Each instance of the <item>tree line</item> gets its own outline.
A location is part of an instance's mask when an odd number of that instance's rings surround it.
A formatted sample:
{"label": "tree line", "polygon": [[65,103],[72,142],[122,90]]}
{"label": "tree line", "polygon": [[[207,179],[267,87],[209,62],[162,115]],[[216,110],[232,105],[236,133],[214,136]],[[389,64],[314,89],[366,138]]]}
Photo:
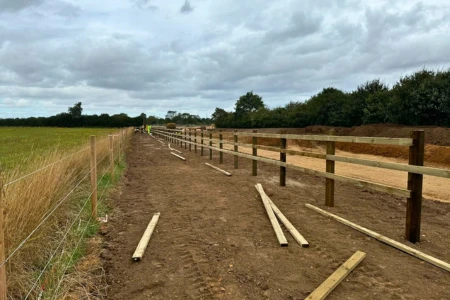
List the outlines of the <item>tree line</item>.
{"label": "tree line", "polygon": [[358,126],[363,124],[390,123],[413,126],[450,126],[450,69],[445,71],[433,71],[424,69],[403,77],[391,87],[376,79],[358,86],[356,90],[347,92],[331,87],[324,88],[320,93],[303,102],[293,101],[282,107],[268,108],[264,103],[262,97],[252,92],[248,92],[237,100],[234,111],[226,111],[220,108],[216,108],[212,116],[213,121],[218,128],[249,128],[304,127],[314,125],[339,126],[347,127]]}
{"label": "tree line", "polygon": [[0,119],[0,126],[16,126],[39,127],[128,127],[133,126],[137,127],[144,124],[159,125],[163,125],[167,123],[172,122],[179,124],[191,125],[210,124],[212,119],[204,118],[203,119],[196,115],[192,115],[188,113],[178,113],[175,111],[169,111],[164,119],[153,116],[146,116],[145,112],[135,117],[131,117],[124,113],[112,115],[105,114],[95,115],[83,115],[82,103],[78,102],[73,106],[68,108],[67,112],[60,113],[53,116],[47,117],[9,118]]}

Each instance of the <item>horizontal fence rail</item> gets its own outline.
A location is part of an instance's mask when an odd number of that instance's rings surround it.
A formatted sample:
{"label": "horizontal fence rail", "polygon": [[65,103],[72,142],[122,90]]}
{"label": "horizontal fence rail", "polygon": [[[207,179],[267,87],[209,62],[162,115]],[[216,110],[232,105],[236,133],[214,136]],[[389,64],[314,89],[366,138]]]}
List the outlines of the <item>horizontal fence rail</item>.
{"label": "horizontal fence rail", "polygon": [[[334,181],[352,184],[362,188],[370,189],[390,194],[395,196],[408,198],[405,238],[414,243],[420,240],[420,220],[422,196],[423,175],[450,178],[450,170],[427,167],[423,166],[424,140],[423,131],[413,131],[410,138],[365,137],[345,136],[335,136],[331,131],[329,135],[312,135],[280,134],[249,132],[227,132],[221,131],[217,133],[219,138],[213,138],[212,131],[200,130],[193,130],[188,128],[180,129],[167,129],[163,127],[157,127],[153,132],[175,143],[184,143],[186,149],[192,145],[201,146],[203,156],[203,148],[210,149],[210,159],[212,159],[212,150],[220,152],[220,163],[222,163],[222,154],[234,155],[234,167],[238,168],[238,157],[252,160],[252,175],[257,176],[257,161],[280,166],[280,185],[285,185],[285,169],[292,169],[308,174],[321,177],[326,179],[326,198],[325,205],[334,207]],[[410,147],[410,155],[409,164],[386,162],[341,156],[335,155],[335,142],[406,146]],[[400,171],[408,172],[408,188],[401,188],[335,174],[335,162],[341,162]],[[326,142],[327,150],[325,154],[312,152],[286,149],[284,142],[288,139]],[[286,163],[285,154],[296,155],[326,160],[327,167],[325,172]],[[261,145],[257,144],[258,138],[280,139],[280,147]],[[280,153],[280,160],[258,156],[257,149],[267,150]],[[198,133],[202,136],[201,143],[194,141],[188,133],[192,131]],[[239,136],[252,137],[252,144],[239,142]],[[252,154],[243,153],[239,151],[239,146],[252,150]],[[224,134],[232,136],[233,140],[222,139]],[[234,150],[223,149],[223,145],[228,145]]]}

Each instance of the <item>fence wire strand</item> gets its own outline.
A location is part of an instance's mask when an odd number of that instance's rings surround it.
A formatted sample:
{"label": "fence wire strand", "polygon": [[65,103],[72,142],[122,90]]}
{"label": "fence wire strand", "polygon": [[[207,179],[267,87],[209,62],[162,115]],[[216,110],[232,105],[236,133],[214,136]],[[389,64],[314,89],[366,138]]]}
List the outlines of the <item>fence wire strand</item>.
{"label": "fence wire strand", "polygon": [[[48,219],[65,201],[81,184],[88,176],[92,172],[91,168],[88,173],[63,197],[50,211],[50,212],[41,219],[39,223],[22,242],[14,249],[2,263],[0,263],[0,268],[6,264],[15,254],[21,248]],[[109,157],[109,153],[106,155],[98,162],[97,163],[96,168],[108,155]],[[83,170],[76,175],[78,176]],[[101,179],[103,179],[104,175],[103,175]]]}
{"label": "fence wire strand", "polygon": [[[64,234],[58,245],[55,250],[52,254],[44,267],[30,289],[24,300],[27,300],[35,288],[40,279],[48,267],[58,251],[65,239],[66,239],[69,232],[76,222],[87,204],[94,191],[93,190],[87,198],[82,207],[73,221]],[[101,181],[104,177],[108,171],[105,171],[103,175],[100,180],[99,179],[96,186],[98,189],[98,186]],[[92,219],[92,215],[91,213],[91,217]]]}

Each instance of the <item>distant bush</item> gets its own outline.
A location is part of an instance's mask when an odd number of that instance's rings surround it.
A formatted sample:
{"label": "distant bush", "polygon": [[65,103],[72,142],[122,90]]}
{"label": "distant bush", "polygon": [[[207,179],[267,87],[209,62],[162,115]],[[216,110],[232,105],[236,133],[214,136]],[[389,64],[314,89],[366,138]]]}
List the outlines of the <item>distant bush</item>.
{"label": "distant bush", "polygon": [[176,129],[176,124],[174,123],[167,123],[166,126],[167,129]]}

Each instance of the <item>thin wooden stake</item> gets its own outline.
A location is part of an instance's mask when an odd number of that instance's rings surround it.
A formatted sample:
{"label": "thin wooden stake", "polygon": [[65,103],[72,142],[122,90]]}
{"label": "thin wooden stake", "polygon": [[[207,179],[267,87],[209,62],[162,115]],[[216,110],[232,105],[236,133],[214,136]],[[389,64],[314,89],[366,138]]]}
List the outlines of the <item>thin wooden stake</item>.
{"label": "thin wooden stake", "polygon": [[[237,130],[234,130],[234,152],[238,152],[238,135],[236,134]],[[237,169],[238,169],[238,155],[234,155],[234,168]]]}
{"label": "thin wooden stake", "polygon": [[[223,149],[223,141],[222,130],[220,130],[219,139],[219,149]],[[222,164],[223,162],[223,152],[219,152],[219,164]]]}
{"label": "thin wooden stake", "polygon": [[[109,152],[110,160],[110,164],[109,169],[110,167],[110,173],[112,177],[114,174],[114,155],[113,150],[114,152],[113,143],[113,136],[111,135],[109,135],[110,147]],[[140,137],[139,140],[140,142]]]}
{"label": "thin wooden stake", "polygon": [[90,139],[91,151],[90,159],[91,177],[91,187],[92,191],[91,200],[91,208],[92,218],[93,220],[97,220],[97,165],[96,144],[96,136],[92,135],[91,135]]}
{"label": "thin wooden stake", "polygon": [[[335,206],[334,205],[334,179],[326,178],[326,182],[325,205],[331,207]],[[329,173],[335,173],[335,162],[330,160],[326,160],[326,172]],[[326,154],[329,155],[335,155],[335,142],[333,141],[329,141],[331,142],[327,142],[327,150]],[[331,135],[334,135],[336,131],[332,130],[327,134]]]}
{"label": "thin wooden stake", "polygon": [[447,271],[450,272],[450,264],[410,247],[403,244],[380,234],[366,228],[358,225],[345,219],[314,206],[309,204],[305,204],[305,206],[325,216],[330,217],[335,220],[354,229],[395,248],[429,263]]}
{"label": "thin wooden stake", "polygon": [[[412,243],[420,242],[421,217],[422,203],[423,174],[408,173],[407,189],[411,191],[411,196],[407,198],[406,215],[406,219],[405,238]],[[423,130],[419,131],[412,131],[410,136],[413,140],[413,145],[409,149],[409,165],[423,166],[424,162],[424,147],[425,135]]]}
{"label": "thin wooden stake", "polygon": [[[256,149],[257,141],[257,137],[253,136],[255,137],[252,137],[252,154],[253,156],[257,156],[257,147]],[[257,176],[257,160],[252,160],[252,176]],[[253,130],[253,133],[257,133],[257,130]]]}
{"label": "thin wooden stake", "polygon": [[270,221],[277,237],[279,243],[281,247],[287,247],[288,243],[286,237],[285,237],[276,217],[270,204],[270,200],[262,188],[260,190],[258,187],[258,183],[255,187],[259,193],[260,195],[265,208]]}
{"label": "thin wooden stake", "polygon": [[359,251],[357,251],[342,265],[329,277],[314,291],[305,299],[308,300],[322,300],[326,298],[351,272],[366,256],[366,253]]}
{"label": "thin wooden stake", "polygon": [[219,171],[228,176],[232,176],[232,174],[226,171],[219,168],[208,163],[206,163],[204,164],[210,167]]}
{"label": "thin wooden stake", "polygon": [[133,262],[134,261],[140,261],[142,258],[147,247],[153,232],[156,226],[160,216],[160,212],[154,214],[145,231],[132,257]]}
{"label": "thin wooden stake", "polygon": [[6,256],[5,235],[5,227],[4,208],[2,199],[4,195],[4,192],[2,176],[2,171],[0,167],[0,264],[4,265],[0,267],[0,300],[7,300],[7,285],[6,268],[6,264],[3,264],[5,260]]}

